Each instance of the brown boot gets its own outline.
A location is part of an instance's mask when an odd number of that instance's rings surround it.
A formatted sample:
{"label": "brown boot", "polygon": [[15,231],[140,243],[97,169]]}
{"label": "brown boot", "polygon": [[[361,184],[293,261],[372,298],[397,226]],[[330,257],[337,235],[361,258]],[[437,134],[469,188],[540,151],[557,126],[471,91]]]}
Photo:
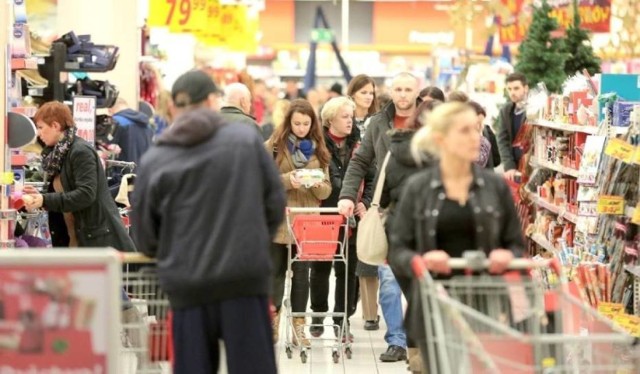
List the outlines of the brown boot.
{"label": "brown boot", "polygon": [[303,347],[310,347],[310,341],[306,338],[304,330],[305,324],[306,322],[304,317],[295,317],[293,321],[294,332],[292,341],[294,345],[299,346],[299,341]]}
{"label": "brown boot", "polygon": [[409,370],[412,374],[427,374],[427,373],[423,365],[422,358],[420,354],[420,350],[417,348],[408,348],[408,352]]}
{"label": "brown boot", "polygon": [[278,343],[279,339],[280,320],[281,318],[281,310],[276,313],[275,314],[272,321],[273,337],[273,343],[276,344]]}

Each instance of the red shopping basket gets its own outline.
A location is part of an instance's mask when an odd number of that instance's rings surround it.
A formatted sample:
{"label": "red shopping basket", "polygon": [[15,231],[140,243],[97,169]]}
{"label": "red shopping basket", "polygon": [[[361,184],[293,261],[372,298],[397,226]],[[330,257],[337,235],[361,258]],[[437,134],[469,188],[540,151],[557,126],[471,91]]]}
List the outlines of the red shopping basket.
{"label": "red shopping basket", "polygon": [[298,257],[302,260],[329,260],[333,258],[337,248],[340,229],[344,222],[344,217],[340,215],[324,215],[317,214],[313,215],[298,215],[294,217],[292,228],[293,234],[296,240]]}
{"label": "red shopping basket", "polygon": [[517,206],[521,199],[520,194],[520,183],[518,183],[513,181],[507,180],[506,181],[510,189],[512,196],[513,199]]}

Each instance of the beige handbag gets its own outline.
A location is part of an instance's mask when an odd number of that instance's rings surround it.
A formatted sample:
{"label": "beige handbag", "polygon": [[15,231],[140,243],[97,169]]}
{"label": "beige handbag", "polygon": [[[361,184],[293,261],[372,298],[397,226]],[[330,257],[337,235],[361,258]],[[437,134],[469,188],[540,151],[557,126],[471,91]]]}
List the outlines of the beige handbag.
{"label": "beige handbag", "polygon": [[385,216],[379,206],[386,176],[386,168],[391,154],[388,152],[384,160],[375,189],[373,200],[370,207],[365,214],[358,225],[358,229],[356,246],[358,259],[364,263],[371,265],[381,265],[386,262],[388,250],[388,244],[385,229]]}

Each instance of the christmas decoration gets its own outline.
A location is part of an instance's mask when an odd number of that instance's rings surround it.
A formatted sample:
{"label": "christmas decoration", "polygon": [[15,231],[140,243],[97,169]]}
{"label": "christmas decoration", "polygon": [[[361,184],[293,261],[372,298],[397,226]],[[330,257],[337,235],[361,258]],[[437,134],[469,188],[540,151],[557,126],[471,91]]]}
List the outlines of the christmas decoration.
{"label": "christmas decoration", "polygon": [[564,67],[565,73],[569,76],[576,74],[576,72],[582,72],[585,68],[592,75],[601,72],[600,66],[601,62],[599,58],[595,56],[594,51],[590,43],[590,33],[580,27],[581,20],[578,10],[578,0],[573,0],[573,24],[567,29],[564,52],[568,55]]}
{"label": "christmas decoration", "polygon": [[540,82],[544,82],[550,92],[558,92],[566,78],[564,67],[567,57],[563,50],[564,43],[562,39],[551,37],[558,31],[558,24],[556,20],[550,17],[551,8],[547,2],[547,0],[543,0],[542,4],[534,10],[532,22],[525,39],[520,45],[518,60],[515,70],[525,75],[529,81],[529,86],[534,87]]}

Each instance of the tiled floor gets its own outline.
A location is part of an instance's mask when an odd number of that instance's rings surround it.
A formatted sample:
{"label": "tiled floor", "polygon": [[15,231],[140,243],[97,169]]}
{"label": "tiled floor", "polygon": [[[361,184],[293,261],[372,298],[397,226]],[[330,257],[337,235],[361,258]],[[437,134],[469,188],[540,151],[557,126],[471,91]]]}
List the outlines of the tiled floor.
{"label": "tiled floor", "polygon": [[[282,328],[281,339],[276,347],[276,351],[279,373],[285,374],[312,373],[324,373],[328,374],[339,373],[395,374],[408,373],[406,362],[384,363],[379,360],[380,354],[386,351],[387,347],[384,338],[386,327],[382,318],[380,322],[380,331],[367,331],[363,329],[364,324],[363,320],[357,317],[362,314],[358,311],[351,319],[354,341],[352,345],[352,359],[347,359],[343,361],[344,355],[337,364],[333,362],[332,357],[331,342],[327,341],[312,341],[312,347],[306,364],[301,363],[299,351],[294,351],[292,359],[288,359],[285,352],[284,339],[284,332]],[[326,326],[323,338],[333,337],[333,330]],[[283,317],[282,322],[286,322]]]}
{"label": "tiled floor", "polygon": [[[352,359],[343,360],[344,355],[342,354],[338,363],[334,363],[332,359],[332,342],[328,340],[320,341],[312,341],[312,347],[306,364],[301,363],[299,351],[294,351],[291,359],[287,358],[284,342],[286,317],[285,319],[283,310],[281,322],[280,342],[275,346],[279,373],[284,374],[315,373],[332,374],[336,373],[355,374],[365,373],[370,374],[408,374],[406,362],[386,363],[379,361],[379,355],[386,351],[387,347],[384,337],[386,326],[380,310],[380,329],[376,331],[364,331],[364,322],[361,317],[362,313],[359,303],[355,314],[350,318],[351,324],[351,329],[354,339],[352,346]],[[330,307],[333,307],[332,303],[335,278],[332,272],[330,279]],[[325,327],[325,333],[322,338],[334,338],[332,327]],[[330,318],[326,318],[324,323],[330,323]],[[307,328],[307,338],[310,336]]]}

